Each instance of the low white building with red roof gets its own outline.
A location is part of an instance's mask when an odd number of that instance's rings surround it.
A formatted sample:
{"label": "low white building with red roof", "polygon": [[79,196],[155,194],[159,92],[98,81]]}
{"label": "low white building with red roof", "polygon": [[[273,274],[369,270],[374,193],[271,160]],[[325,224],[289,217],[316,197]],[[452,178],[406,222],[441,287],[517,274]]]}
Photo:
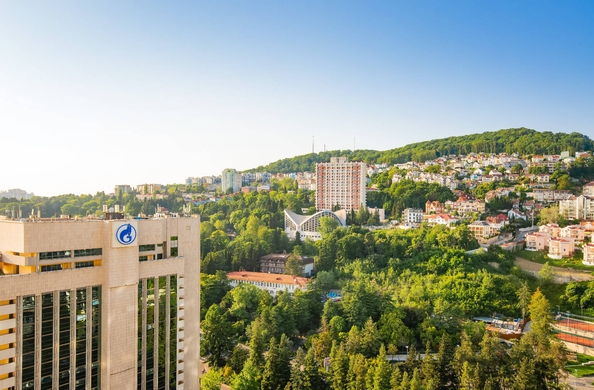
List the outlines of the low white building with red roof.
{"label": "low white building with red roof", "polygon": [[290,275],[278,274],[273,274],[258,272],[237,271],[227,273],[227,277],[231,286],[234,287],[245,283],[254,285],[260,289],[268,292],[274,297],[281,291],[293,293],[297,290],[306,290],[309,279],[304,277],[298,277]]}

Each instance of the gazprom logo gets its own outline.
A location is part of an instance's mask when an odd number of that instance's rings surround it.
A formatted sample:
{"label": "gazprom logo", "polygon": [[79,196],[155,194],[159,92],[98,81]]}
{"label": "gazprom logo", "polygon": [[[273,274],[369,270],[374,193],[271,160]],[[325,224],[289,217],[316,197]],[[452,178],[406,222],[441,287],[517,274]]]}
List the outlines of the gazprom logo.
{"label": "gazprom logo", "polygon": [[128,223],[120,226],[116,231],[116,238],[119,243],[123,245],[128,245],[133,243],[136,239],[137,233],[135,227],[131,224]]}

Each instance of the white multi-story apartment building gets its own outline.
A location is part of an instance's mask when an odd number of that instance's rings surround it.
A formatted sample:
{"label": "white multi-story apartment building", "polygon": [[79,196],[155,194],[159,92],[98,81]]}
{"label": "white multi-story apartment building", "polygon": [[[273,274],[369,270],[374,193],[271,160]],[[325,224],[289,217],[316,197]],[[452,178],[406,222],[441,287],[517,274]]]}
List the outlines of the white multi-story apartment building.
{"label": "white multi-story apartment building", "polygon": [[409,224],[419,224],[423,222],[423,214],[424,214],[422,209],[410,208],[408,208],[402,211],[402,223]]}
{"label": "white multi-story apartment building", "polygon": [[346,157],[331,157],[331,161],[327,163],[320,163],[316,164],[316,208],[318,211],[325,210],[331,210],[336,206],[347,211],[354,210],[358,210],[361,206],[366,207],[366,164],[363,162],[349,162]]}
{"label": "white multi-story apartment building", "polygon": [[559,201],[559,213],[564,217],[569,220],[590,220],[594,219],[594,197],[581,195],[579,196],[572,196],[568,199],[562,200]]}
{"label": "white multi-story apartment building", "polygon": [[4,191],[0,191],[0,198],[14,198],[19,200],[24,199],[30,199],[35,195],[32,193],[28,193],[24,190],[18,189],[11,189]]}
{"label": "white multi-story apartment building", "polygon": [[199,389],[200,309],[200,220],[196,218],[168,218],[140,220],[114,219],[110,220],[62,219],[6,220],[0,222],[0,389]]}
{"label": "white multi-story apartment building", "polygon": [[227,192],[230,188],[233,193],[240,191],[242,186],[242,174],[238,172],[234,169],[228,168],[223,170],[221,178],[221,188],[223,192]]}

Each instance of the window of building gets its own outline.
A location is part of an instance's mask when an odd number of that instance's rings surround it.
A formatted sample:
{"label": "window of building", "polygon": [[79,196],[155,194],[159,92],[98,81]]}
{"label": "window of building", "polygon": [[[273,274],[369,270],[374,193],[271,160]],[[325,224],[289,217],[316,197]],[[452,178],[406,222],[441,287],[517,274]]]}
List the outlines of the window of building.
{"label": "window of building", "polygon": [[141,245],[139,246],[139,250],[140,252],[149,251],[154,251],[155,249],[155,244],[147,244],[145,245]]}
{"label": "window of building", "polygon": [[146,256],[139,256],[139,261],[142,262],[148,261],[148,256],[144,255]]}
{"label": "window of building", "polygon": [[48,260],[65,258],[69,258],[71,257],[71,253],[70,249],[65,251],[45,252],[40,252],[39,255],[39,259],[42,260]]}
{"label": "window of building", "polygon": [[88,261],[84,262],[76,262],[75,264],[75,268],[79,268],[94,267],[95,263],[92,261]]}
{"label": "window of building", "polygon": [[88,249],[74,250],[74,257],[96,256],[98,256],[102,255],[102,248],[95,248],[91,249]]}
{"label": "window of building", "polygon": [[170,239],[171,244],[170,251],[170,257],[177,257],[178,255],[178,236],[172,236]]}
{"label": "window of building", "polygon": [[62,264],[53,264],[55,265],[41,266],[41,272],[48,272],[53,271],[62,270],[63,268]]}

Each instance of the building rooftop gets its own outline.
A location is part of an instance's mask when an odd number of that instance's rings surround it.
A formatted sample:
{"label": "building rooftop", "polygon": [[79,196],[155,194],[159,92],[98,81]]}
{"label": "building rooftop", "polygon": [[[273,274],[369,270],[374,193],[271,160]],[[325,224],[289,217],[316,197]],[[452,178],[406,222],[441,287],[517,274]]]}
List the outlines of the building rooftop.
{"label": "building rooftop", "polygon": [[266,282],[284,284],[291,285],[306,286],[309,280],[308,278],[302,277],[296,277],[289,275],[277,274],[273,274],[258,272],[236,271],[238,272],[231,272],[227,273],[227,278],[235,280],[240,280],[256,282]]}

